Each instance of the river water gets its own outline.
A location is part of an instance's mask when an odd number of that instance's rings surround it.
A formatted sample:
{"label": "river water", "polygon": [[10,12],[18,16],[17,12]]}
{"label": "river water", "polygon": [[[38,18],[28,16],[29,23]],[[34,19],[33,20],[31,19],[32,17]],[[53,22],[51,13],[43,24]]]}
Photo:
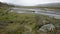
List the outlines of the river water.
{"label": "river water", "polygon": [[11,12],[23,13],[30,13],[41,14],[46,15],[50,17],[53,17],[57,19],[60,19],[60,10],[52,10],[44,9],[46,10],[42,9],[35,9],[23,8],[12,8]]}

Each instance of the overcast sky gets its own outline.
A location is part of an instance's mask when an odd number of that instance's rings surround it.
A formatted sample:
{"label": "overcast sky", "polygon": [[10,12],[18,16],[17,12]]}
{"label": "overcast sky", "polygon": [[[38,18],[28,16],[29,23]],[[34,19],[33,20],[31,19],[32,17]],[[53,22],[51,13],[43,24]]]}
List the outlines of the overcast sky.
{"label": "overcast sky", "polygon": [[19,5],[29,6],[33,6],[39,4],[51,3],[53,3],[60,2],[60,0],[0,0],[0,2],[4,2],[11,3]]}

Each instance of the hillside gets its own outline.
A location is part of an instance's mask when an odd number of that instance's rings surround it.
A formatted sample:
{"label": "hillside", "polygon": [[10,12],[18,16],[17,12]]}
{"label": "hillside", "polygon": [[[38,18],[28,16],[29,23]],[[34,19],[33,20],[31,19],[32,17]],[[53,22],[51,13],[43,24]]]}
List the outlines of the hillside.
{"label": "hillside", "polygon": [[[41,32],[39,30],[42,26],[50,23],[55,25],[57,29],[53,31],[55,32],[52,33],[59,34],[60,34],[60,20],[59,19],[51,18],[47,16],[38,14],[27,14],[23,13],[21,14],[13,12],[11,12],[7,9],[11,8],[11,6],[6,4],[2,4],[1,2],[0,6],[1,4],[0,9],[0,34],[41,34]],[[50,34],[50,31],[46,32],[49,34]],[[2,7],[4,8],[1,8]]]}
{"label": "hillside", "polygon": [[10,8],[15,6],[10,4],[0,2],[0,8],[4,8],[2,9],[6,8]]}
{"label": "hillside", "polygon": [[48,3],[46,4],[39,4],[35,6],[39,6],[44,7],[48,7],[55,8],[53,7],[60,8],[60,3]]}

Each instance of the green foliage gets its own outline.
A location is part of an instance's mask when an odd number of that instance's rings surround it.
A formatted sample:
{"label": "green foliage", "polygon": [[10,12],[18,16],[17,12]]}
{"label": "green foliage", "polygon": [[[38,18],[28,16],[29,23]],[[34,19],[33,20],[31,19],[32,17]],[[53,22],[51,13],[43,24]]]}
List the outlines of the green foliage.
{"label": "green foliage", "polygon": [[[36,34],[37,33],[38,24],[37,24],[38,22],[37,22],[37,19],[35,19],[39,17],[40,20],[40,23],[42,23],[42,26],[45,23],[46,24],[48,22],[54,23],[56,21],[56,23],[60,23],[60,20],[57,19],[53,19],[43,15],[40,15],[40,14],[18,14],[18,13],[14,13],[14,12],[7,12],[4,10],[3,11],[0,10],[0,24],[2,23],[2,25],[0,25],[0,26],[2,26],[1,28],[3,27],[3,29],[2,28],[0,34],[26,34],[26,33],[32,34],[33,33],[33,34]],[[37,16],[39,16],[37,17]],[[54,21],[54,20],[56,20]],[[45,20],[45,21],[44,20]],[[44,22],[43,22],[44,21]],[[3,25],[3,26],[2,25]],[[4,25],[5,25],[5,26]],[[4,26],[4,27],[3,26]],[[3,31],[2,31],[3,30]]]}
{"label": "green foliage", "polygon": [[[41,34],[36,31],[39,29],[39,25],[43,25],[48,23],[51,23],[60,27],[60,20],[54,18],[51,18],[47,16],[41,15],[40,14],[19,14],[14,12],[9,12],[10,9],[9,9],[9,7],[8,8],[2,8],[0,9],[0,34]],[[39,24],[39,23],[42,23],[42,24]],[[8,10],[9,9],[9,10]],[[40,21],[40,22],[39,22]],[[39,25],[38,24],[39,24]]]}

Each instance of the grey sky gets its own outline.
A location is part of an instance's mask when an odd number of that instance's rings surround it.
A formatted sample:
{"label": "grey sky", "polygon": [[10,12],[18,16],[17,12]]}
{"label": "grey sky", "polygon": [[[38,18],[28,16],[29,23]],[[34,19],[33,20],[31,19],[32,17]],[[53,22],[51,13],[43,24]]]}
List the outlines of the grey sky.
{"label": "grey sky", "polygon": [[60,2],[60,0],[0,0],[0,2],[4,2],[11,3],[19,5],[30,6],[32,6],[38,4],[42,4],[49,3],[53,3]]}

